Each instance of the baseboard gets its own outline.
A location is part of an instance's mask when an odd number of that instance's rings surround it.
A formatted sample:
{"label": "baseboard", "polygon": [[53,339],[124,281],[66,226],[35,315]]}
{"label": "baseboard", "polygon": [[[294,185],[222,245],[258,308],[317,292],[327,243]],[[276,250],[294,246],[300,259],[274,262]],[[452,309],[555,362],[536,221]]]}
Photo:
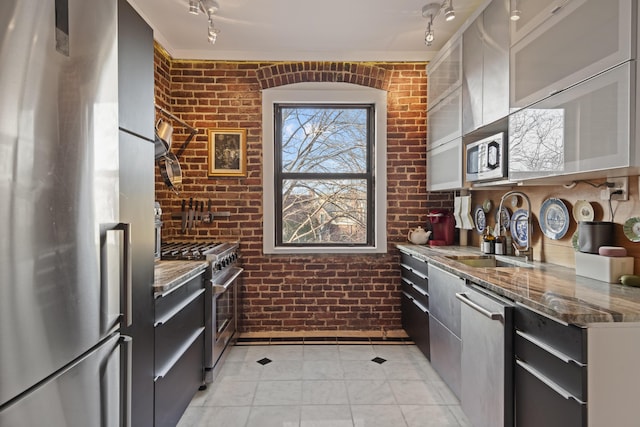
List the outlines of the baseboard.
{"label": "baseboard", "polygon": [[393,331],[278,331],[244,332],[239,334],[237,340],[236,345],[274,344],[385,344],[413,344],[413,342],[404,330],[395,330]]}

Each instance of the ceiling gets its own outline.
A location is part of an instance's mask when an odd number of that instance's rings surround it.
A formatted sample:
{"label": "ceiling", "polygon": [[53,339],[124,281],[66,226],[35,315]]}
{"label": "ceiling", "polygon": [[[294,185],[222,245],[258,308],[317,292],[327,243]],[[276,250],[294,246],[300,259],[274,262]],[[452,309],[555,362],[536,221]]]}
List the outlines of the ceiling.
{"label": "ceiling", "polygon": [[424,42],[427,19],[422,16],[422,7],[433,0],[217,0],[220,8],[214,16],[214,24],[220,31],[215,46],[207,42],[207,18],[202,12],[198,15],[188,14],[188,0],[129,0],[133,6],[154,29],[154,38],[176,59],[243,60],[296,61],[302,60],[325,61],[426,61],[432,59],[441,47],[485,0],[453,0],[456,17],[453,21],[446,22],[442,12],[434,20],[435,41],[428,48]]}

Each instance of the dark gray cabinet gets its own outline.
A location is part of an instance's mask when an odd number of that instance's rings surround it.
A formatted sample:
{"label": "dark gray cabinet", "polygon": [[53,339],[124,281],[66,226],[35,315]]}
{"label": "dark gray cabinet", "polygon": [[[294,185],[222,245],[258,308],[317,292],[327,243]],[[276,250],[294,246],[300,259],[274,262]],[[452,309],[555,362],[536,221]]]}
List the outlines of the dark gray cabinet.
{"label": "dark gray cabinet", "polygon": [[154,418],[156,427],[167,426],[175,426],[204,380],[204,292],[203,272],[164,294],[156,295],[155,306],[155,376],[154,381],[155,409]]}
{"label": "dark gray cabinet", "polygon": [[559,322],[518,305],[515,311],[514,320],[515,329],[514,342],[515,363],[514,372],[516,427],[548,426],[552,427],[587,426],[587,329]]}
{"label": "dark gray cabinet", "polygon": [[131,403],[132,425],[142,427],[153,425],[153,356],[154,339],[153,328],[154,237],[153,209],[154,205],[154,155],[153,134],[154,121],[153,80],[153,39],[151,29],[126,0],[119,0],[118,5],[118,88],[119,110],[119,172],[120,216],[122,221],[131,224],[132,313],[132,325],[122,329],[123,334],[132,337],[132,384]]}
{"label": "dark gray cabinet", "polygon": [[426,262],[401,251],[401,291],[402,325],[404,329],[424,355],[430,359],[429,313],[429,267]]}
{"label": "dark gray cabinet", "polygon": [[151,28],[137,13],[126,0],[118,0],[118,66],[119,125],[121,129],[148,140],[154,141],[155,130],[154,85],[154,47],[153,32]]}
{"label": "dark gray cabinet", "polygon": [[462,347],[461,332],[461,306],[455,294],[465,291],[465,283],[463,279],[431,264],[429,272],[430,276],[430,320],[429,318],[431,364],[454,394],[459,398],[461,394],[461,351]]}

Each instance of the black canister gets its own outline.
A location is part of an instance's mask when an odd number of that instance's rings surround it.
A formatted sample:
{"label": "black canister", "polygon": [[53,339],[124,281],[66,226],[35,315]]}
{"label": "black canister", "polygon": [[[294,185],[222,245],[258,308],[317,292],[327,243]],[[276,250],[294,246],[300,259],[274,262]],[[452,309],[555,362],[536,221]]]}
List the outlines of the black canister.
{"label": "black canister", "polygon": [[587,253],[598,254],[599,247],[604,246],[614,246],[614,222],[598,221],[585,221],[578,223],[578,248],[580,252]]}

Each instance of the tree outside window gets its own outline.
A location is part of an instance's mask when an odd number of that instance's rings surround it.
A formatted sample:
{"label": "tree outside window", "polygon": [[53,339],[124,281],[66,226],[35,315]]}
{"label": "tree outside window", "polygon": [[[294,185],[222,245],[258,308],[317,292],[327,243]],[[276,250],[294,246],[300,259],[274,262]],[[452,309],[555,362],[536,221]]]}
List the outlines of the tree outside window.
{"label": "tree outside window", "polygon": [[343,246],[373,245],[374,235],[373,214],[374,174],[373,167],[374,139],[372,121],[374,105],[286,104],[275,104],[275,128],[276,242],[282,246]]}

